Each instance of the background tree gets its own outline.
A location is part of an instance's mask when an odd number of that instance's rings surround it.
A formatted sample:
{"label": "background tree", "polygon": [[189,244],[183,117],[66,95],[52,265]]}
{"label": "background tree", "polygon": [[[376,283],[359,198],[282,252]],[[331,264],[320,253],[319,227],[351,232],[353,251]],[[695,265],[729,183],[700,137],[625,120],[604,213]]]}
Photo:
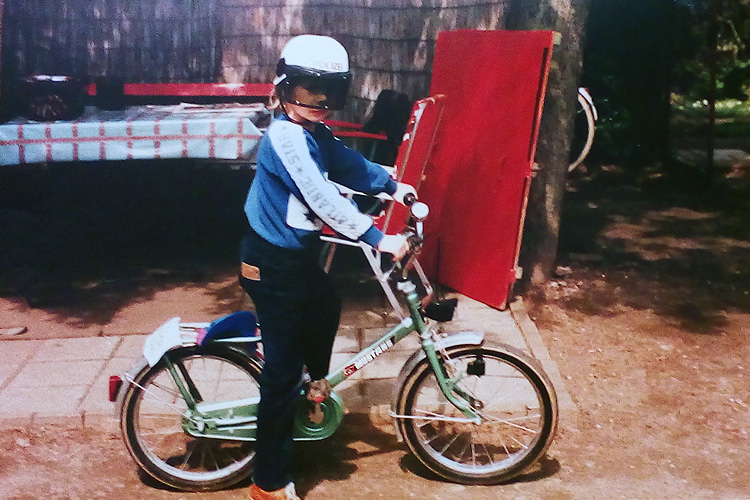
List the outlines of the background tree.
{"label": "background tree", "polygon": [[[565,184],[576,86],[586,86],[592,91],[599,111],[596,140],[589,161],[601,163],[616,163],[632,173],[647,164],[669,158],[671,98],[674,91],[707,98],[711,65],[716,64],[718,97],[742,97],[746,94],[750,70],[747,62],[750,31],[750,0],[538,0],[518,0],[510,4],[506,25],[510,29],[553,29],[562,33],[562,43],[555,51],[537,153],[539,169],[532,185],[521,257],[524,272],[523,287],[528,288],[543,283],[551,276],[556,261],[561,207]],[[719,47],[718,53],[731,55],[717,58],[713,46]],[[707,43],[713,30],[716,44]]]}
{"label": "background tree", "polygon": [[590,158],[601,163],[616,163],[632,170],[654,161],[668,160],[670,151],[670,99],[675,93],[689,100],[746,99],[750,80],[750,0],[598,0],[591,5],[587,23],[581,84],[592,89],[601,116],[597,126],[597,138]]}
{"label": "background tree", "polygon": [[590,0],[515,0],[509,4],[506,22],[507,29],[541,29],[558,31],[562,35],[561,42],[554,50],[536,157],[539,167],[532,182],[520,259],[520,264],[524,270],[521,287],[527,289],[544,283],[550,276],[555,264],[559,234],[559,222],[572,134],[572,118],[575,112],[576,94],[582,63],[583,36]]}
{"label": "background tree", "polygon": [[695,14],[686,34],[687,39],[684,45],[691,48],[683,57],[675,72],[676,90],[687,98],[695,100],[707,98],[711,91],[711,79],[710,72],[713,66],[716,72],[716,90],[718,99],[734,99],[747,100],[750,83],[750,0],[708,0],[692,7],[691,11]]}
{"label": "background tree", "polygon": [[684,70],[678,73],[679,80],[682,84],[682,91],[689,100],[704,99],[707,104],[706,144],[707,154],[706,166],[708,174],[713,171],[715,140],[716,105],[717,99],[732,99],[747,100],[750,78],[750,0],[707,0],[703,14],[693,24],[691,39],[697,48],[683,66]]}
{"label": "background tree", "polygon": [[601,119],[597,126],[595,158],[602,162],[612,162],[633,169],[654,160],[665,158],[668,148],[670,105],[670,92],[674,89],[673,76],[685,54],[695,51],[690,29],[690,9],[676,0],[598,0],[592,4],[586,32],[587,36],[584,53],[582,85],[589,87],[596,97]]}

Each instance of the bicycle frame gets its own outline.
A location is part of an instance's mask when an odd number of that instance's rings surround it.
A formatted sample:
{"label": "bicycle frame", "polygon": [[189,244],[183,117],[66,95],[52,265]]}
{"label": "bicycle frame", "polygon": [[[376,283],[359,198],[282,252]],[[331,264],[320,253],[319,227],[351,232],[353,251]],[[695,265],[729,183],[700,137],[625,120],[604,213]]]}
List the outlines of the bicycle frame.
{"label": "bicycle frame", "polygon": [[[467,417],[466,421],[480,423],[481,417],[466,402],[470,398],[457,387],[461,375],[452,379],[446,374],[439,352],[441,347],[434,334],[434,328],[425,321],[422,314],[422,303],[412,282],[407,280],[399,283],[397,288],[405,294],[410,315],[403,319],[387,333],[353,356],[343,365],[329,373],[327,378],[333,389],[413,332],[419,333],[422,350],[415,353],[427,358],[435,374],[438,384],[446,398]],[[182,415],[183,428],[186,433],[196,437],[243,441],[254,441],[257,427],[257,411],[258,397],[241,400],[210,404],[203,404],[185,368],[179,364],[173,363],[167,350],[162,357],[187,408]],[[296,425],[295,440],[318,440],[330,436],[341,423],[344,414],[342,399],[332,390],[331,397],[322,403],[326,417],[321,424]],[[262,341],[262,337],[233,337],[212,340],[236,346]],[[181,324],[180,329],[183,333],[196,331],[205,324]],[[126,376],[127,383],[134,383],[131,377]],[[182,341],[181,346],[195,343]]]}
{"label": "bicycle frame", "polygon": [[343,366],[327,376],[330,384],[334,387],[344,381],[408,335],[412,332],[417,332],[420,336],[422,349],[430,362],[441,390],[448,400],[465,415],[471,419],[479,421],[480,417],[473,409],[455,397],[454,393],[458,379],[448,379],[441,365],[437,347],[433,338],[433,331],[424,321],[421,311],[421,303],[416,292],[416,286],[407,280],[398,284],[398,288],[405,293],[410,316],[382,337],[353,357]]}

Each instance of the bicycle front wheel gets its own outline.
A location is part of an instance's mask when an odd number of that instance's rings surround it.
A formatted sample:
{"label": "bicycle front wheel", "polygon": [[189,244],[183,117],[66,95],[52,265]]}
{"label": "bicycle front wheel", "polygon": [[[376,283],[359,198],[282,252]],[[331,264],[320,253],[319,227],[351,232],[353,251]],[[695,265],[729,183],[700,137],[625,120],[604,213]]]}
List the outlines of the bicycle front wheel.
{"label": "bicycle front wheel", "polygon": [[512,479],[543,455],[552,441],[557,425],[558,406],[553,386],[541,368],[532,358],[509,346],[501,345],[491,347],[470,345],[447,348],[447,357],[441,361],[448,378],[458,381],[454,395],[471,406],[481,416],[481,424],[470,422],[444,395],[439,386],[434,371],[426,359],[417,365],[407,377],[397,400],[398,424],[409,449],[428,468],[444,478],[463,484],[495,484]]}
{"label": "bicycle front wheel", "polygon": [[[152,367],[147,366],[136,375],[125,394],[120,417],[122,434],[131,456],[144,471],[161,482],[179,489],[191,491],[215,490],[227,487],[248,477],[252,471],[252,462],[254,455],[254,442],[192,437],[183,430],[182,418],[187,406],[164,360]],[[194,346],[175,349],[168,354],[185,387],[203,404],[212,404],[259,397],[259,379],[261,368],[257,362],[226,346],[210,345],[203,348]]]}

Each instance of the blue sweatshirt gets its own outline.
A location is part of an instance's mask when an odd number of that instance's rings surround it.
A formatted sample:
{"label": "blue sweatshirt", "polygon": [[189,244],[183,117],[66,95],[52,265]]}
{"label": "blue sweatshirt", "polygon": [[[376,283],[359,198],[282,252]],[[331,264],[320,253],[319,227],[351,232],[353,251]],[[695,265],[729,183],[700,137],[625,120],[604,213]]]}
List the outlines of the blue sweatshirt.
{"label": "blue sweatshirt", "polygon": [[244,208],[248,221],[255,232],[274,245],[293,249],[308,248],[317,241],[324,224],[343,236],[355,240],[361,240],[375,248],[384,235],[373,224],[372,217],[361,213],[351,201],[342,196],[332,181],[354,190],[369,194],[385,193],[394,194],[397,184],[381,166],[368,160],[336,139],[330,129],[318,123],[312,133],[282,115],[272,122],[261,141],[257,156],[257,171],[249,191]]}

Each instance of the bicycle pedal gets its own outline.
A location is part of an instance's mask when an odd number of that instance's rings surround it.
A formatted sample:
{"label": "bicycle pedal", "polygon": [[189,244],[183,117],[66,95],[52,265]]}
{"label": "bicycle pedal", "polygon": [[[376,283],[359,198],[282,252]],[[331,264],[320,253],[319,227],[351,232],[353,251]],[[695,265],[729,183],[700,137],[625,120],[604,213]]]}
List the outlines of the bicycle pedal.
{"label": "bicycle pedal", "polygon": [[310,381],[306,389],[306,396],[307,400],[317,404],[321,403],[329,396],[331,391],[329,382],[325,379],[318,379],[320,380]]}

